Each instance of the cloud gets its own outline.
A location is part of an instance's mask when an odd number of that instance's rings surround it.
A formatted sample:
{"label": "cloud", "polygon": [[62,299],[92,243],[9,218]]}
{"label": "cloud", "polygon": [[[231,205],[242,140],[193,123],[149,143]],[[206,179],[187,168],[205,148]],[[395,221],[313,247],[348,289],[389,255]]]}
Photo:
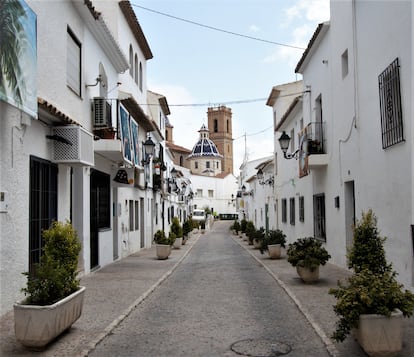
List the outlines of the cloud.
{"label": "cloud", "polygon": [[260,31],[260,28],[258,26],[254,25],[250,25],[249,27],[249,31],[252,32],[256,33]]}
{"label": "cloud", "polygon": [[[290,45],[306,48],[315,30],[318,23],[329,20],[329,0],[298,0],[294,6],[290,7],[285,10],[286,20],[280,27],[292,27]],[[301,56],[303,51],[297,49],[286,47],[279,47],[272,53],[263,59],[263,63],[272,63],[280,61],[287,62],[292,69],[294,69]]]}
{"label": "cloud", "polygon": [[318,22],[325,21],[329,19],[329,0],[298,0],[294,6],[287,8],[285,12],[286,16],[286,22],[290,23],[295,20],[304,20],[314,22]]}

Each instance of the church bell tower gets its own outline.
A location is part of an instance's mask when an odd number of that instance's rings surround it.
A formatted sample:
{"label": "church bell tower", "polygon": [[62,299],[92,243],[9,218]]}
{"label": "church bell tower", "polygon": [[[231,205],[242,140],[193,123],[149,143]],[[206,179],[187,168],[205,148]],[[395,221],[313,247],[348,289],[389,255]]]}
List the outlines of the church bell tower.
{"label": "church bell tower", "polygon": [[223,155],[222,164],[222,172],[233,173],[233,150],[232,127],[232,114],[231,109],[225,106],[220,106],[218,107],[212,107],[208,108],[208,126],[210,133],[209,137],[213,141],[221,155]]}

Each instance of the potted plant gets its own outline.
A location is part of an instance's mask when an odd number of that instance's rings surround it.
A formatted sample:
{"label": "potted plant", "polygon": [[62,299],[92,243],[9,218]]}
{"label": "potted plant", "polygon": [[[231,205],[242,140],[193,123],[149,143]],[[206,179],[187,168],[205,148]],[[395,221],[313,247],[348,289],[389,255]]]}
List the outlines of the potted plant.
{"label": "potted plant", "polygon": [[182,244],[183,238],[183,229],[179,221],[178,217],[173,217],[172,222],[170,229],[170,232],[174,233],[175,237],[175,241],[174,241],[173,245],[175,249],[180,249]]}
{"label": "potted plant", "polygon": [[311,283],[319,280],[319,269],[320,265],[325,265],[330,258],[331,257],[327,251],[322,245],[322,242],[312,237],[299,238],[296,242],[289,244],[287,251],[287,256],[288,262],[292,264],[292,266],[296,267],[298,274],[305,283]]}
{"label": "potted plant", "polygon": [[204,220],[202,221],[200,221],[200,225],[201,233],[203,234],[205,233],[206,223]]}
{"label": "potted plant", "polygon": [[263,227],[260,227],[257,231],[256,229],[253,238],[253,244],[255,249],[260,249],[262,242],[265,238],[265,231]]}
{"label": "potted plant", "polygon": [[156,245],[156,255],[158,259],[163,260],[167,259],[169,256],[171,252],[171,243],[170,239],[166,236],[164,230],[158,230],[154,235],[154,241]]}
{"label": "potted plant", "polygon": [[247,220],[243,218],[240,222],[240,227],[241,233],[245,234],[246,232],[246,230]]}
{"label": "potted plant", "polygon": [[344,341],[348,334],[352,333],[368,355],[386,355],[398,353],[402,348],[402,318],[411,316],[414,310],[414,294],[407,290],[403,290],[403,285],[398,283],[391,264],[387,262],[383,245],[386,238],[380,236],[377,227],[377,219],[370,209],[367,213],[362,213],[362,219],[358,221],[354,229],[353,245],[348,254],[348,266],[354,270],[354,275],[349,278],[346,284],[338,281],[338,288],[330,289],[329,293],[337,299],[334,311],[341,318],[337,321],[336,328],[331,337],[336,341],[340,342]]}
{"label": "potted plant", "polygon": [[35,266],[34,273],[24,273],[27,277],[27,286],[22,290],[27,297],[14,305],[15,338],[25,346],[36,349],[42,349],[51,341],[70,327],[81,316],[85,287],[81,287],[77,275],[78,258],[81,247],[76,231],[69,222],[53,222],[50,228],[43,231],[44,246],[42,252],[40,263]]}
{"label": "potted plant", "polygon": [[256,229],[253,222],[251,221],[247,221],[246,226],[246,233],[247,239],[249,243],[249,245],[251,245],[253,244],[253,240]]}
{"label": "potted plant", "polygon": [[238,235],[240,230],[241,229],[240,224],[238,220],[235,220],[232,226],[232,228],[234,232],[235,235]]}
{"label": "potted plant", "polygon": [[183,226],[183,245],[190,237],[191,233],[193,229],[193,224],[191,218],[188,218],[188,219],[184,221]]}
{"label": "potted plant", "polygon": [[265,238],[262,242],[260,250],[263,255],[265,251],[268,251],[269,257],[272,259],[276,259],[280,258],[281,254],[281,247],[285,248],[286,240],[286,235],[279,229],[274,230],[270,230]]}

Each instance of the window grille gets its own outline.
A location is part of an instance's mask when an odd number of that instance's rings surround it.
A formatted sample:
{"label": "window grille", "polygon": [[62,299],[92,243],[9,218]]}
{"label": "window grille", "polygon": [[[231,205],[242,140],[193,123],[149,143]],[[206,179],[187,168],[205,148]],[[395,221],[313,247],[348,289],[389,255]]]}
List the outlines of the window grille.
{"label": "window grille", "polygon": [[295,198],[293,197],[291,198],[290,199],[290,223],[291,225],[295,225]]}
{"label": "window grille", "polygon": [[381,119],[382,141],[382,145],[383,149],[404,141],[402,113],[400,84],[399,67],[399,62],[397,57],[378,77],[379,85],[380,109]]}
{"label": "window grille", "polygon": [[304,222],[305,218],[304,220],[305,215],[304,210],[305,210],[304,205],[304,196],[300,196],[299,199],[299,220],[300,222]]}
{"label": "window grille", "polygon": [[58,185],[57,180],[58,170],[58,166],[48,161],[36,157],[30,156],[30,194],[29,199],[30,203],[29,224],[29,270],[30,274],[35,274],[35,264],[39,263],[42,253],[42,249],[44,244],[42,235],[42,231],[49,228],[52,222],[57,220],[57,189]]}
{"label": "window grille", "polygon": [[282,222],[286,223],[287,221],[287,201],[286,199],[282,199]]}

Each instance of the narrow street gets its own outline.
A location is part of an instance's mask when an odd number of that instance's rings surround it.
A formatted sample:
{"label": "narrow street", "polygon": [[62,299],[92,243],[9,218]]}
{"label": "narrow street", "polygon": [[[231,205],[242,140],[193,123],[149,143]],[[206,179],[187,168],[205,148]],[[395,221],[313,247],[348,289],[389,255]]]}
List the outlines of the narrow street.
{"label": "narrow street", "polygon": [[239,355],[254,356],[277,356],[286,354],[290,356],[328,356],[325,346],[298,308],[277,283],[238,243],[233,240],[229,230],[230,222],[216,222],[212,230],[201,237],[186,258],[170,277],[162,284],[143,302],[88,355],[93,356],[235,356]]}

